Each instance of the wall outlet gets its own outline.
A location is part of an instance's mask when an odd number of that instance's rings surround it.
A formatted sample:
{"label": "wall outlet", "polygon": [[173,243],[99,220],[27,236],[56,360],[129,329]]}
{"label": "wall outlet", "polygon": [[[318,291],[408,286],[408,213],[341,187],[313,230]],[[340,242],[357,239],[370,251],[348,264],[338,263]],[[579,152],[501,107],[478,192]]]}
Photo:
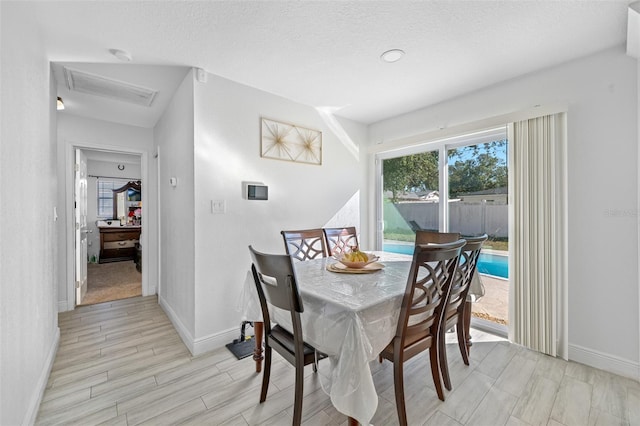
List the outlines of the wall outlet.
{"label": "wall outlet", "polygon": [[225,200],[212,200],[211,203],[211,213],[216,214],[224,214],[226,211],[226,204]]}

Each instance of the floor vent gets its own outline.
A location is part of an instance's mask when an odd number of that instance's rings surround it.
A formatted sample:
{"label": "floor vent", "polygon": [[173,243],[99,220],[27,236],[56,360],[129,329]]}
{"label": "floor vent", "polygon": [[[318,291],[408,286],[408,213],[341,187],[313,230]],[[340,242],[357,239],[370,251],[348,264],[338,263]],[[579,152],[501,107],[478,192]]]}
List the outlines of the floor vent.
{"label": "floor vent", "polygon": [[113,99],[144,106],[151,106],[155,97],[158,92],[155,90],[104,77],[89,73],[65,67],[64,72],[67,84],[69,90]]}

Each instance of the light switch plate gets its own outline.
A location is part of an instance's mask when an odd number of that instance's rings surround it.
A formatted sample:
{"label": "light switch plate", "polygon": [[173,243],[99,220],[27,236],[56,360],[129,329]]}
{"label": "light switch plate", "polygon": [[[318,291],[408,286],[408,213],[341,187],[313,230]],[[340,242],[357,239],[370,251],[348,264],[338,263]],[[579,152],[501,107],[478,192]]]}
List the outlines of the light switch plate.
{"label": "light switch plate", "polygon": [[226,211],[226,204],[225,200],[212,200],[211,203],[211,212],[214,214],[224,214]]}

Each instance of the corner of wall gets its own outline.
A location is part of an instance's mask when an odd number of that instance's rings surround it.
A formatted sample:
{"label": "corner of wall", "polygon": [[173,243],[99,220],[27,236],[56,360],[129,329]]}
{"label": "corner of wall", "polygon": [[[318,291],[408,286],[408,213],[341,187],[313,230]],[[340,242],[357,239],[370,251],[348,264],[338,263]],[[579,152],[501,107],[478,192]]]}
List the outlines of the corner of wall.
{"label": "corner of wall", "polygon": [[181,339],[192,355],[196,355],[195,350],[195,339],[188,330],[188,329],[180,320],[178,316],[164,298],[158,295],[158,302],[161,307],[164,311],[169,319],[173,324]]}
{"label": "corner of wall", "polygon": [[40,373],[36,387],[36,392],[34,392],[33,398],[28,405],[28,409],[23,424],[27,425],[32,425],[36,423],[37,416],[42,399],[44,395],[52,367],[55,360],[60,340],[60,330],[57,326],[54,338],[49,350],[46,360]]}

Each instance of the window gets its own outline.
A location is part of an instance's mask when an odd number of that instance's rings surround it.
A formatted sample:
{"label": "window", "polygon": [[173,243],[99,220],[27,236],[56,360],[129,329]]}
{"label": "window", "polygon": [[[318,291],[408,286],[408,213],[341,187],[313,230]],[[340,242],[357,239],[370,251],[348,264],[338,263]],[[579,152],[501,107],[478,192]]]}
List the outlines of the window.
{"label": "window", "polygon": [[120,188],[128,183],[128,179],[98,178],[97,181],[97,217],[101,219],[109,219],[113,218],[113,190]]}

